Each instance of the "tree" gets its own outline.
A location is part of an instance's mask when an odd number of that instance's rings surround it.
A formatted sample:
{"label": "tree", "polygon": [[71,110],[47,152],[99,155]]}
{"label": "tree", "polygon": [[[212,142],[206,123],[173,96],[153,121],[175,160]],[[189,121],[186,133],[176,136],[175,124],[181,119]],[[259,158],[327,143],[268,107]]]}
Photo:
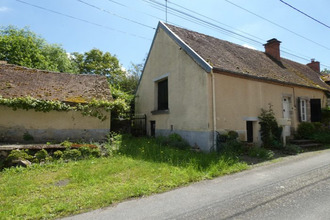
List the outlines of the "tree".
{"label": "tree", "polygon": [[326,68],[322,71],[320,72],[323,74],[330,74],[330,70]]}
{"label": "tree", "polygon": [[105,52],[105,53],[98,49],[95,48],[91,50],[82,54],[76,52],[72,53],[73,61],[76,65],[79,70],[79,74],[97,74],[107,76],[110,84],[114,86],[119,85],[121,81],[125,78],[125,71],[123,71],[119,62],[116,56],[112,56],[109,52]]}
{"label": "tree", "polygon": [[120,84],[120,87],[123,91],[128,93],[129,94],[134,95],[136,91],[143,68],[143,64],[135,64],[131,63],[131,67],[130,68],[127,72],[125,76],[125,77]]}
{"label": "tree", "polygon": [[27,67],[53,71],[68,72],[74,73],[79,71],[75,67],[67,55],[65,50],[58,45],[54,44],[49,44],[42,38],[38,36],[27,28],[19,29],[13,26],[6,27],[0,27],[0,60],[4,60],[11,64],[14,64]]}

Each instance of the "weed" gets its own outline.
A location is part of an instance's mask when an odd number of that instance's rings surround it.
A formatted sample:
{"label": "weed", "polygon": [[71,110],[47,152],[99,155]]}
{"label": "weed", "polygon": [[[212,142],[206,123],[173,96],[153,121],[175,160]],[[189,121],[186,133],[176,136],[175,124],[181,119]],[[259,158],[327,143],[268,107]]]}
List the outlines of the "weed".
{"label": "weed", "polygon": [[66,149],[63,153],[63,159],[68,160],[77,160],[82,157],[80,156],[82,155],[80,151],[76,149]]}
{"label": "weed", "polygon": [[250,147],[247,154],[252,157],[254,157],[266,160],[272,159],[274,156],[274,152],[270,150],[265,149],[265,148],[255,146],[251,148]]}
{"label": "weed", "polygon": [[62,158],[63,156],[63,152],[60,150],[58,150],[54,152],[53,155],[54,159],[57,159],[58,160]]}
{"label": "weed", "polygon": [[49,156],[47,151],[45,149],[41,149],[43,150],[38,151],[35,155],[36,158],[40,161],[44,160]]}
{"label": "weed", "polygon": [[30,141],[34,140],[34,137],[30,134],[27,132],[26,131],[23,135],[23,140],[26,141]]}

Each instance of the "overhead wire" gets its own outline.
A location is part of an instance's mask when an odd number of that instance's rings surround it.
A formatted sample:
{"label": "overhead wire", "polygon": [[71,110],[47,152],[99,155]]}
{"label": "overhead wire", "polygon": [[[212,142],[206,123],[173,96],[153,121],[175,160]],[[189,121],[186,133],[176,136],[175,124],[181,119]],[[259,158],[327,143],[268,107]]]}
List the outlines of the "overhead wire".
{"label": "overhead wire", "polygon": [[163,20],[162,19],[156,16],[152,15],[148,13],[146,13],[136,9],[137,8],[130,7],[126,5],[113,0],[108,0],[108,1],[116,4],[129,9],[132,10],[136,11],[142,14],[144,14],[150,17],[155,18],[159,20]]}
{"label": "overhead wire", "polygon": [[224,0],[230,4],[255,16],[272,24],[293,34],[297,36],[315,44],[319,46],[328,50],[330,50],[330,48],[319,43],[306,37],[291,30],[270,20],[251,11],[236,4],[228,0]]}
{"label": "overhead wire", "polygon": [[[218,27],[211,23],[201,19],[199,19],[194,16],[188,15],[188,17],[181,16],[183,13],[183,15],[187,15],[187,13],[175,9],[174,11],[172,7],[169,7],[170,11],[170,13],[186,20],[205,27],[220,31],[221,33],[228,34],[227,29],[224,29],[227,31],[223,31],[223,28],[219,29]],[[289,48],[282,47],[282,52],[291,56],[308,62],[310,59],[308,56],[300,54],[297,55],[297,54],[291,51],[291,53]],[[200,16],[217,23],[224,25],[224,24],[206,16],[199,13],[195,11],[191,10],[179,5],[172,2],[173,1],[167,1],[171,4],[172,4],[189,12]],[[142,0],[146,2],[147,2],[153,7],[160,10],[164,11],[165,4],[159,3],[153,0]],[[260,38],[245,32],[244,33],[249,35],[250,36],[266,42],[266,41]],[[257,42],[258,47],[259,46],[264,44],[260,42],[255,40],[254,40],[253,44]],[[250,40],[252,39],[242,35],[239,36],[242,37],[246,39]],[[242,40],[243,39],[235,37],[236,38],[240,40]],[[243,40],[244,42],[248,42],[246,41]],[[231,28],[233,27],[227,26]]]}
{"label": "overhead wire", "polygon": [[88,6],[104,12],[109,14],[120,18],[133,23],[149,28],[155,30],[155,28],[151,26],[143,24],[144,23],[138,22],[133,20],[119,15],[108,10],[104,9],[101,8],[97,6],[86,2],[82,0],[76,0],[79,2]]}
{"label": "overhead wire", "polygon": [[33,7],[49,12],[66,17],[72,19],[80,21],[86,23],[109,30],[132,36],[135,37],[150,41],[151,39],[141,36],[131,33],[123,31],[107,26],[93,22],[67,14],[60,12],[47,8],[41,6],[26,2],[22,0],[15,0],[18,2]]}
{"label": "overhead wire", "polygon": [[[174,5],[178,7],[188,11],[194,14],[196,14],[200,16],[210,20],[217,23],[233,29],[235,29],[235,28],[220,22],[214,19],[199,13],[177,4],[171,1],[169,1],[169,3]],[[300,54],[300,56],[289,52],[286,52],[291,50],[290,49],[283,47],[281,47],[285,50],[281,50],[285,53],[300,59],[309,61],[309,57],[308,57],[304,55]],[[256,36],[243,31],[237,30],[238,31],[244,34],[248,35],[264,42],[266,42],[266,40],[264,39],[262,39]]]}
{"label": "overhead wire", "polygon": [[[258,45],[262,45],[263,43],[250,37],[248,37],[230,30],[205,20],[204,20],[192,15],[180,10],[176,9],[172,7],[168,7],[169,11],[169,13],[174,13],[172,12],[178,13],[186,18],[192,19],[195,23],[198,22],[203,25],[209,27],[215,28],[217,30],[224,31],[224,32],[236,37],[240,37],[240,40],[247,42],[246,40],[248,40],[248,41]],[[165,5],[154,0],[142,0],[152,5],[155,5],[162,10],[166,9],[165,8]]]}
{"label": "overhead wire", "polygon": [[330,29],[330,26],[326,24],[311,16],[300,10],[286,2],[282,0],[279,1],[286,5],[295,10],[311,19],[324,26]]}

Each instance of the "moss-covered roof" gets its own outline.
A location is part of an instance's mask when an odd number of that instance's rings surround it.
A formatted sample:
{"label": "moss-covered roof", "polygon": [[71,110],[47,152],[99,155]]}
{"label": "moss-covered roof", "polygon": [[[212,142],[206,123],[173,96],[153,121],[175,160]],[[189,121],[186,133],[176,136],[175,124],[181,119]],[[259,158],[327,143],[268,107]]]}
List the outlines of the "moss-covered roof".
{"label": "moss-covered roof", "polygon": [[64,73],[60,73],[27,68],[15,65],[0,63],[0,95],[4,98],[10,98],[25,97],[29,96],[36,99],[45,100],[56,100],[71,103],[87,103],[92,100],[105,100],[110,101],[112,98],[107,80],[105,76],[95,75],[84,75]]}
{"label": "moss-covered roof", "polygon": [[226,41],[218,39],[217,38],[167,24],[165,24],[168,29],[172,31],[175,35],[208,63],[212,65],[213,69],[219,72],[228,72],[232,74],[237,74],[244,76],[279,82],[281,83],[297,85],[314,88],[325,90],[330,90],[330,86],[321,80],[321,75],[306,65],[282,58],[279,62],[271,58],[263,52],[251,49]]}

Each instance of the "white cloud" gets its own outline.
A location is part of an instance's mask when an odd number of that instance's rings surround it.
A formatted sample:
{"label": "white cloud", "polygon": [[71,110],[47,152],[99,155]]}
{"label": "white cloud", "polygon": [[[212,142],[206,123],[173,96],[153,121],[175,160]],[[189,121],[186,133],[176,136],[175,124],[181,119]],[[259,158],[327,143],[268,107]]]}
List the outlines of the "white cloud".
{"label": "white cloud", "polygon": [[9,11],[9,8],[2,6],[0,8],[0,14],[1,12],[5,12]]}
{"label": "white cloud", "polygon": [[251,46],[247,44],[243,44],[242,46],[250,49],[257,50],[257,49],[252,46]]}

